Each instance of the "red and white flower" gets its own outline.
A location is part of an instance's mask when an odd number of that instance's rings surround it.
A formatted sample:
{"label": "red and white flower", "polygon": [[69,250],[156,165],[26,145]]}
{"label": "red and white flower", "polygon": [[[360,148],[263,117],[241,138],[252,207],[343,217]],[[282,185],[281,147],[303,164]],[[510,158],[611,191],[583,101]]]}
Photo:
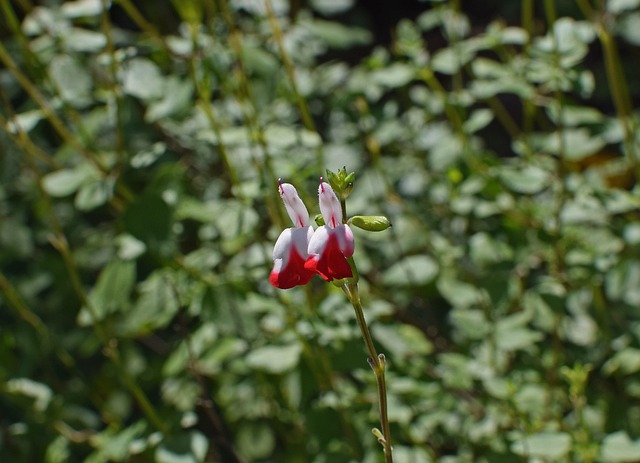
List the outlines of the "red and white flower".
{"label": "red and white flower", "polygon": [[298,195],[295,187],[287,183],[280,183],[279,188],[280,195],[288,213],[295,227],[285,229],[280,235],[275,244],[273,252],[274,265],[269,277],[269,281],[274,286],[281,289],[288,289],[298,285],[303,285],[308,283],[314,275],[314,270],[305,268],[305,263],[308,258],[308,247],[314,231],[310,225],[309,214],[304,204]]}
{"label": "red and white flower", "polygon": [[341,205],[335,193],[329,184],[321,181],[318,191],[320,210],[326,224],[318,228],[309,241],[308,250],[309,257],[304,265],[306,269],[316,272],[327,281],[353,277],[352,271],[347,258],[352,256],[354,251],[354,239],[353,234],[349,226],[342,223],[343,217]]}

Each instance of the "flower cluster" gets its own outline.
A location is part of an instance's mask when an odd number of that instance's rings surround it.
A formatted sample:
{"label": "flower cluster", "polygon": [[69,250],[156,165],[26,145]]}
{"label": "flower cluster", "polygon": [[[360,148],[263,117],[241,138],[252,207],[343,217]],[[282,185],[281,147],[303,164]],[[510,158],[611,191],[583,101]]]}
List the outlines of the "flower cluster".
{"label": "flower cluster", "polygon": [[269,277],[270,284],[281,289],[288,289],[298,285],[307,284],[316,273],[327,281],[353,277],[351,267],[347,259],[354,254],[354,238],[350,227],[343,222],[343,214],[340,202],[333,189],[329,183],[323,182],[321,177],[318,193],[320,210],[325,224],[314,231],[310,224],[308,211],[292,185],[287,183],[279,183],[279,192],[294,227],[285,229],[276,241],[273,252],[274,265]]}

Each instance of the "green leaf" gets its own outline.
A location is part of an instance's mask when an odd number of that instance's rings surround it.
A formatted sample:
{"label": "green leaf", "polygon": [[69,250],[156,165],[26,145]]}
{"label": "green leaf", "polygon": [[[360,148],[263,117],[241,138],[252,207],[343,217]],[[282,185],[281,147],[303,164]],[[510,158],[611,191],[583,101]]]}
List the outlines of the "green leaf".
{"label": "green leaf", "polygon": [[69,441],[66,437],[61,435],[57,437],[48,445],[45,456],[44,463],[64,463],[68,462],[70,458]]}
{"label": "green leaf", "polygon": [[[145,120],[148,122],[155,122],[164,118],[176,116],[185,113],[191,108],[194,88],[192,82],[180,78],[176,76],[169,76],[166,81],[161,99],[152,102],[149,106],[145,114]],[[161,81],[157,85],[162,86]]]}
{"label": "green leaf", "polygon": [[513,256],[513,250],[505,243],[493,237],[489,234],[484,232],[480,232],[473,235],[470,239],[469,245],[470,249],[470,257],[477,265],[486,266],[510,260]]}
{"label": "green leaf", "polygon": [[190,361],[198,362],[199,358],[209,349],[215,344],[219,344],[218,339],[218,330],[214,324],[210,322],[206,322],[190,335],[189,339],[181,342],[178,347],[174,349],[164,364],[162,371],[164,376],[174,376],[185,370]]}
{"label": "green leaf", "polygon": [[620,431],[607,435],[602,442],[600,457],[601,461],[616,463],[617,462],[634,462],[640,460],[640,442],[631,440],[625,431]]}
{"label": "green leaf", "polygon": [[453,325],[459,333],[467,339],[474,340],[484,339],[491,331],[491,325],[487,320],[483,311],[478,309],[472,309],[464,308],[464,305],[458,305],[462,308],[455,308],[450,314],[450,318]]}
{"label": "green leaf", "polygon": [[22,24],[22,32],[28,36],[36,36],[48,33],[53,35],[65,33],[70,29],[71,25],[70,21],[63,16],[60,11],[55,8],[39,7],[31,9],[29,13],[25,18]]}
{"label": "green leaf", "polygon": [[30,110],[22,112],[14,116],[7,124],[7,130],[13,134],[17,134],[20,130],[28,133],[37,126],[39,122],[45,119],[44,111],[37,109],[35,110]]}
{"label": "green leaf", "polygon": [[608,0],[606,3],[607,12],[608,11],[614,14],[619,14],[623,12],[628,10],[632,10],[640,7],[640,0]]}
{"label": "green leaf", "polygon": [[202,463],[205,459],[209,443],[207,438],[201,433],[197,431],[191,431],[191,432],[170,436],[164,439],[155,451],[155,461],[158,463]]}
{"label": "green leaf", "polygon": [[88,74],[86,66],[82,66],[80,62],[68,55],[58,55],[53,58],[49,65],[49,74],[56,86],[62,99],[68,103],[75,107],[82,107],[89,103],[91,99],[92,80],[90,75]]}
{"label": "green leaf", "polygon": [[250,351],[246,358],[247,365],[252,369],[264,371],[273,374],[281,374],[295,367],[298,363],[303,348],[298,344],[290,344],[282,346],[266,346]]}
{"label": "green leaf", "polygon": [[616,373],[619,373],[623,375],[629,375],[640,371],[640,349],[630,347],[626,347],[618,352],[603,365],[602,370],[607,375],[612,375]]}
{"label": "green leaf", "polygon": [[156,142],[156,143],[139,151],[131,158],[130,163],[132,167],[137,169],[141,168],[145,168],[155,163],[160,157],[166,153],[167,148],[165,143],[161,142]]}
{"label": "green leaf", "polygon": [[403,258],[384,271],[382,277],[382,282],[386,285],[391,286],[423,285],[432,282],[439,272],[439,267],[436,261],[431,257],[424,255],[417,255]]}
{"label": "green leaf", "polygon": [[608,212],[600,201],[594,197],[586,196],[579,196],[574,200],[568,200],[562,209],[560,217],[563,224],[606,224],[609,220],[609,216]]}
{"label": "green leaf", "polygon": [[126,93],[135,97],[145,100],[159,99],[165,95],[165,82],[158,67],[151,60],[144,58],[134,58],[124,65],[123,88]]}
{"label": "green leaf", "polygon": [[559,107],[559,105],[551,105],[547,107],[547,113],[555,124],[560,124],[573,127],[588,124],[602,124],[606,122],[605,116],[597,109],[587,106],[570,105]]}
{"label": "green leaf", "polygon": [[449,47],[440,50],[434,55],[431,63],[434,71],[447,75],[452,75],[459,71],[461,67],[474,56],[470,54],[463,55],[462,53],[467,50],[462,47]]}
{"label": "green leaf", "polygon": [[272,125],[265,127],[264,134],[265,138],[268,145],[283,149],[295,145],[298,140],[298,134],[293,128],[282,125]]}
{"label": "green leaf", "polygon": [[483,299],[482,290],[471,284],[462,281],[458,279],[453,275],[448,272],[438,279],[437,286],[439,293],[454,307],[465,308],[477,305],[481,303]]}
{"label": "green leaf", "polygon": [[130,310],[122,314],[120,322],[120,331],[122,335],[134,337],[144,335],[156,329],[165,327],[174,317],[180,308],[180,303],[175,285],[174,279],[168,270],[161,269],[154,272],[144,281],[138,285],[140,296]]}
{"label": "green leaf", "polygon": [[276,446],[276,439],[272,427],[264,423],[245,423],[239,427],[236,437],[236,446],[245,457],[250,461],[264,460],[271,456]]}
{"label": "green leaf", "polygon": [[474,80],[471,84],[470,91],[473,96],[478,99],[488,99],[500,94],[514,94],[525,100],[532,99],[535,95],[535,89],[526,82],[517,78],[508,76],[497,80],[488,80],[480,79]]}
{"label": "green leaf", "polygon": [[464,151],[461,139],[450,134],[446,134],[432,148],[429,154],[428,161],[431,168],[438,172],[443,172],[455,165],[461,157]]}
{"label": "green leaf", "polygon": [[222,371],[226,362],[246,352],[248,348],[246,341],[233,337],[226,337],[216,342],[215,346],[204,354],[199,360],[199,367],[203,374],[216,375]]}
{"label": "green leaf", "polygon": [[540,192],[544,189],[548,187],[552,179],[550,173],[544,169],[533,165],[526,165],[521,167],[511,166],[501,166],[498,170],[498,175],[501,181],[511,190],[518,193],[531,194],[535,194]]}
{"label": "green leaf", "polygon": [[131,235],[127,234],[121,234],[116,238],[116,242],[118,249],[117,253],[119,258],[125,260],[133,260],[142,255],[146,251],[146,247],[144,243],[138,240]]}
{"label": "green leaf", "polygon": [[621,261],[612,269],[606,274],[605,281],[605,286],[606,296],[617,302],[621,300],[632,306],[637,306],[640,302],[640,263],[634,260],[625,260]]}
{"label": "green leaf", "polygon": [[410,325],[386,326],[377,324],[373,328],[373,335],[391,355],[390,357],[397,360],[406,359],[414,356],[423,357],[433,352],[433,347],[431,343],[419,329]]}
{"label": "green leaf", "polygon": [[458,353],[444,353],[437,356],[438,360],[436,370],[438,374],[447,386],[463,390],[472,388],[473,383],[473,370],[472,365],[473,361],[466,356]]}
{"label": "green leaf", "polygon": [[492,111],[486,108],[482,108],[473,111],[467,120],[464,122],[463,127],[465,133],[472,134],[484,128],[493,120],[494,116]]}
{"label": "green leaf", "polygon": [[567,454],[571,449],[572,438],[569,434],[561,432],[540,432],[514,442],[511,446],[511,450],[516,454],[533,458],[540,458],[546,460],[556,460],[561,458]]}
{"label": "green leaf", "polygon": [[8,217],[3,217],[3,220],[0,220],[0,249],[6,250],[7,255],[12,255],[24,258],[28,258],[33,255],[35,246],[34,239],[31,227],[19,220]]}
{"label": "green leaf", "polygon": [[274,75],[280,68],[280,62],[275,56],[267,51],[261,43],[252,43],[243,39],[242,60],[248,71],[270,76]]}
{"label": "green leaf", "polygon": [[373,37],[372,33],[366,29],[353,26],[349,27],[337,22],[327,21],[325,20],[315,19],[312,21],[305,21],[300,24],[332,48],[345,49],[360,45],[367,45],[372,41]]}
{"label": "green leaf", "polygon": [[139,421],[122,430],[117,430],[113,427],[108,428],[104,431],[92,438],[92,443],[98,450],[85,460],[85,463],[101,463],[109,461],[119,462],[128,460],[130,453],[130,447],[136,438],[138,438],[144,432],[146,425],[144,421]]}
{"label": "green leaf", "polygon": [[164,200],[158,195],[152,193],[148,193],[138,198],[128,206],[123,215],[123,221],[126,228],[129,233],[151,247],[157,247],[161,244],[169,239],[171,234],[172,214],[170,208]]}
{"label": "green leaf", "polygon": [[344,12],[352,8],[355,3],[355,0],[311,0],[311,5],[313,9],[317,11],[323,15],[329,16],[340,13]]}
{"label": "green leaf", "polygon": [[530,329],[526,326],[530,320],[532,315],[525,312],[521,312],[501,319],[496,323],[495,332],[494,334],[498,348],[504,351],[525,350],[539,342],[543,339],[542,333]]}
{"label": "green leaf", "polygon": [[429,454],[425,449],[417,447],[413,447],[397,445],[393,445],[393,458],[394,463],[433,463],[433,460]]}
{"label": "green leaf", "polygon": [[105,204],[113,195],[114,181],[110,178],[105,179],[98,179],[83,185],[76,196],[74,204],[79,211],[89,211]]}
{"label": "green leaf", "polygon": [[68,1],[62,4],[60,11],[68,18],[76,18],[96,16],[102,13],[103,6],[101,0],[77,0],[73,1]]}
{"label": "green leaf", "polygon": [[109,314],[118,311],[122,311],[130,306],[129,297],[135,283],[136,275],[136,265],[134,261],[126,261],[115,259],[108,263],[106,267],[101,272],[96,283],[88,295],[88,299],[91,309],[87,307],[83,307],[78,316],[78,322],[81,326],[85,326],[93,324],[101,320]]}
{"label": "green leaf", "polygon": [[625,242],[631,245],[636,245],[640,244],[640,223],[630,223],[625,226],[623,235]]}
{"label": "green leaf", "polygon": [[47,385],[33,380],[29,378],[15,378],[6,381],[4,388],[8,394],[21,395],[33,399],[33,409],[38,412],[44,412],[48,407],[53,396],[51,388]]}
{"label": "green leaf", "polygon": [[80,28],[71,28],[64,33],[61,37],[65,49],[70,52],[78,52],[97,53],[103,50],[107,44],[107,40],[104,34],[102,33]]}
{"label": "green leaf", "polygon": [[255,233],[255,228],[258,223],[259,218],[255,210],[236,200],[228,200],[215,203],[213,219],[219,230],[222,237],[226,240],[235,240],[240,238],[244,238]]}
{"label": "green leaf", "polygon": [[562,131],[563,142],[562,144],[560,138],[557,133],[547,137],[545,146],[548,151],[554,154],[563,155],[566,160],[576,162],[595,154],[604,148],[606,144],[606,140],[601,136],[597,135],[593,135],[585,128],[577,128],[573,129],[566,129]]}
{"label": "green leaf", "polygon": [[308,130],[303,128],[298,131],[298,135],[300,143],[305,147],[312,148],[317,148],[322,144],[322,140],[320,136],[317,132]]}
{"label": "green leaf", "polygon": [[617,29],[620,35],[625,38],[625,40],[631,44],[636,46],[640,45],[640,13],[636,12],[624,15],[619,21],[617,25]]}
{"label": "green leaf", "polygon": [[500,31],[500,41],[502,44],[519,45],[524,45],[528,42],[529,38],[529,33],[525,29],[518,27],[506,27]]}
{"label": "green leaf", "polygon": [[62,169],[45,175],[42,180],[42,184],[45,191],[50,195],[54,197],[62,197],[67,196],[75,192],[84,184],[99,178],[99,174],[97,169],[87,163],[84,163],[73,169]]}
{"label": "green leaf", "polygon": [[372,81],[388,88],[397,88],[405,86],[415,78],[416,74],[415,69],[407,64],[399,63],[395,63],[378,70],[371,73],[369,77]]}

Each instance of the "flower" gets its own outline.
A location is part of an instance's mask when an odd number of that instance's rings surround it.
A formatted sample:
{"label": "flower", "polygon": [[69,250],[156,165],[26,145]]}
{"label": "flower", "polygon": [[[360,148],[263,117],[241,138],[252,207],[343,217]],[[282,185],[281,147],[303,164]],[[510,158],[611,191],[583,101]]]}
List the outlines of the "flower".
{"label": "flower", "polygon": [[318,192],[320,210],[326,224],[318,228],[309,241],[308,250],[309,256],[305,264],[305,268],[316,272],[327,281],[353,277],[352,270],[347,258],[352,256],[354,251],[354,239],[353,234],[349,226],[341,222],[343,218],[341,205],[331,186],[321,180]]}
{"label": "flower", "polygon": [[284,230],[277,239],[273,252],[274,265],[269,277],[270,284],[281,289],[288,289],[298,285],[308,284],[315,272],[305,267],[305,262],[308,257],[307,249],[314,230],[310,225],[309,214],[304,204],[298,195],[296,189],[290,184],[279,181],[279,192],[289,216],[295,226]]}

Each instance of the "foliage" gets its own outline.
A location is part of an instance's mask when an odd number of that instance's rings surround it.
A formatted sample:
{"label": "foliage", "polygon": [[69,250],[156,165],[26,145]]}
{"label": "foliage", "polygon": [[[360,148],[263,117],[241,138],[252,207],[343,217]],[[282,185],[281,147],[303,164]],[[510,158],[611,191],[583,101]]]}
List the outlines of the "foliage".
{"label": "foliage", "polygon": [[377,462],[382,456],[370,429],[377,423],[376,393],[352,309],[337,288],[314,281],[312,286],[277,292],[267,283],[273,242],[287,222],[276,188],[279,176],[309,194],[326,168],[358,172],[347,204],[350,216],[385,215],[393,226],[380,234],[354,230],[363,304],[376,344],[386,354],[391,432],[396,462],[639,462],[640,281],[639,154],[637,99],[638,0],[503,2],[490,22],[454,1],[424,1],[421,15],[394,24],[391,43],[376,41],[366,7],[351,0],[296,2],[210,1],[141,2],[84,0],[46,2],[46,6],[0,0],[0,163],[0,459],[4,461],[169,462]]}

